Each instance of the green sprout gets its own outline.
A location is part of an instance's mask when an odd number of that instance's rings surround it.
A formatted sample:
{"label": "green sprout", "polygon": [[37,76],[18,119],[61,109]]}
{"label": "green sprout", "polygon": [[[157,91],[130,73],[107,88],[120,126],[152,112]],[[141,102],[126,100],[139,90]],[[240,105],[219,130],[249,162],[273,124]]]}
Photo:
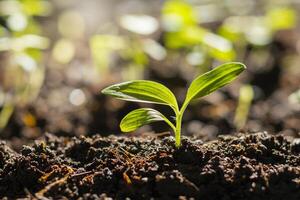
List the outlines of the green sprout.
{"label": "green sprout", "polygon": [[198,99],[209,94],[233,81],[240,73],[247,68],[244,64],[236,62],[230,62],[221,65],[208,72],[204,73],[193,80],[187,91],[185,100],[180,109],[175,96],[168,88],[161,84],[153,81],[143,80],[135,80],[121,83],[110,86],[102,90],[102,93],[108,95],[115,97],[122,100],[147,103],[161,104],[169,106],[174,110],[176,120],[174,124],[160,112],[151,108],[142,108],[134,110],[127,114],[122,120],[120,124],[121,131],[126,132],[131,132],[144,125],[158,121],[164,121],[171,127],[175,134],[175,144],[178,148],[181,144],[181,125],[184,112],[191,101]]}
{"label": "green sprout", "polygon": [[238,104],[235,115],[234,119],[234,123],[237,129],[240,129],[244,127],[246,123],[249,112],[251,106],[251,102],[252,102],[254,97],[254,93],[253,89],[251,85],[244,85],[240,88],[239,95],[239,99]]}

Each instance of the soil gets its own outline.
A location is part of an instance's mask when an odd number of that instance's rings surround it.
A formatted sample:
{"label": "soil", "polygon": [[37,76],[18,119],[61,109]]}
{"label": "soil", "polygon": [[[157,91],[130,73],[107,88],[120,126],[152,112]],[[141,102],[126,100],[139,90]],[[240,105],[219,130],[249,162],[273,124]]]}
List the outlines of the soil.
{"label": "soil", "polygon": [[293,200],[300,199],[300,143],[298,138],[290,141],[279,135],[272,136],[264,132],[258,133],[245,133],[234,136],[220,136],[215,140],[204,143],[200,140],[183,137],[181,148],[175,148],[173,137],[169,136],[161,137],[120,137],[114,136],[104,137],[97,135],[90,137],[59,137],[49,134],[31,146],[24,146],[20,154],[14,151],[3,141],[0,145],[0,197],[4,199],[14,199],[18,198],[33,199],[103,199],[107,198],[118,199],[227,199],[286,199]]}

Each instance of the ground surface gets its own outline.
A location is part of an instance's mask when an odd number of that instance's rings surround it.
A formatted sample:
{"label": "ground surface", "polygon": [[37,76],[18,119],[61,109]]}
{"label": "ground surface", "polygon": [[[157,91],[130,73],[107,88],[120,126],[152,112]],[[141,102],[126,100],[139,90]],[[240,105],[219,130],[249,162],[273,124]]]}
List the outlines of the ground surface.
{"label": "ground surface", "polygon": [[92,138],[59,138],[48,134],[45,139],[37,142],[31,147],[25,145],[20,153],[13,152],[3,141],[0,145],[0,197],[17,198],[58,199],[97,199],[107,197],[115,199],[124,199],[128,197],[132,199],[149,199],[153,197],[157,199],[183,199],[192,197],[199,199],[300,199],[300,144],[296,140],[289,142],[281,136],[271,136],[265,133],[255,133],[257,134],[220,137],[216,140],[204,144],[199,140],[183,139],[181,148],[177,149],[173,146],[174,142],[171,137],[159,138],[134,138],[92,136]]}

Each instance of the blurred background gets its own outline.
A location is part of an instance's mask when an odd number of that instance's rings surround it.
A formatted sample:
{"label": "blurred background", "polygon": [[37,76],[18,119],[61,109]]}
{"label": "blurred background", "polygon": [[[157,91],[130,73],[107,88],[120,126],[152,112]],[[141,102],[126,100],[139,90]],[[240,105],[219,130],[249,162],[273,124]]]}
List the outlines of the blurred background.
{"label": "blurred background", "polygon": [[[101,89],[108,85],[127,80],[138,79],[150,79],[165,84],[177,95],[180,104],[184,100],[186,88],[193,78],[227,61],[239,61],[245,63],[248,68],[235,82],[189,106],[183,120],[183,134],[197,137],[206,141],[211,140],[220,134],[229,134],[248,131],[268,131],[273,134],[283,134],[289,137],[300,137],[300,37],[299,20],[300,0],[294,0],[165,0],[88,0],[0,0],[0,138],[7,140],[18,150],[22,144],[30,142],[48,132],[59,136],[92,135],[98,133],[103,135],[120,134],[119,123],[123,116],[135,108],[144,106],[157,108],[172,119],[173,113],[166,107],[120,101],[100,94]],[[165,123],[156,123],[138,130],[135,134],[170,131]]]}

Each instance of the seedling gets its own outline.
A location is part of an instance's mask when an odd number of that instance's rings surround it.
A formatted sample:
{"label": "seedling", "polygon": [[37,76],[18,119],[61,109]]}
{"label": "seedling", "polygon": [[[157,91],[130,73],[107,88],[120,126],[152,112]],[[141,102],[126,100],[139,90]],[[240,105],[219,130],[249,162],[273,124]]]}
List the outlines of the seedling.
{"label": "seedling", "polygon": [[235,115],[234,122],[235,125],[237,129],[240,129],[244,127],[246,123],[249,112],[251,105],[251,103],[254,97],[254,93],[253,89],[251,85],[244,85],[240,88],[239,95],[239,99],[238,104]]}
{"label": "seedling", "polygon": [[142,108],[134,110],[127,114],[122,120],[120,124],[121,131],[126,132],[131,132],[144,125],[157,121],[164,121],[171,127],[175,134],[175,143],[178,148],[181,144],[181,125],[184,112],[191,101],[198,99],[209,94],[233,81],[240,73],[247,68],[244,64],[236,62],[230,62],[219,66],[214,69],[199,76],[193,80],[187,91],[185,100],[180,109],[175,96],[168,88],[161,84],[153,81],[143,80],[137,80],[120,83],[108,87],[102,90],[102,94],[110,95],[119,99],[129,101],[149,103],[159,104],[163,104],[171,107],[175,114],[175,125],[170,120],[157,110],[150,108]]}

